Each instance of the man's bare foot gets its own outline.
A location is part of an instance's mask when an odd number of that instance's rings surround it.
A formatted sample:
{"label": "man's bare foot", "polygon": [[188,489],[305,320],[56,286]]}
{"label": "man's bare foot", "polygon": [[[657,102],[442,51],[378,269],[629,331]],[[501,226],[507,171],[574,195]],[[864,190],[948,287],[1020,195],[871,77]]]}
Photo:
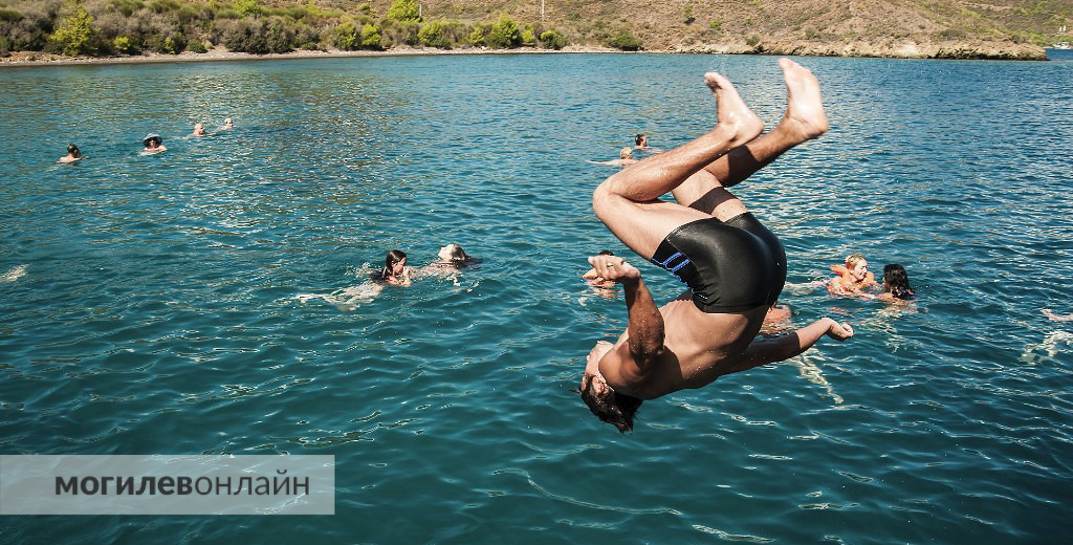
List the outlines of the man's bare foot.
{"label": "man's bare foot", "polygon": [[744,144],[759,135],[763,129],[763,122],[750,110],[731,83],[723,76],[715,72],[709,72],[704,75],[705,82],[715,96],[717,104],[717,129],[728,131],[734,141],[734,145]]}
{"label": "man's bare foot", "polygon": [[823,107],[819,83],[815,76],[808,70],[795,62],[782,57],[778,62],[784,73],[788,95],[788,106],[783,119],[777,129],[786,131],[800,142],[816,138],[825,133],[829,127],[826,115]]}

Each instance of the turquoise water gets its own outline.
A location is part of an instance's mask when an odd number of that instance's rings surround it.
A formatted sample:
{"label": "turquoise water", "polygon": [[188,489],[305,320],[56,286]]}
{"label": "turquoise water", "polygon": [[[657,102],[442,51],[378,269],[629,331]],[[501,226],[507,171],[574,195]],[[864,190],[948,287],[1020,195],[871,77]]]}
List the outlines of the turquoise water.
{"label": "turquoise water", "polygon": [[[624,302],[597,297],[578,280],[587,254],[606,248],[628,254],[590,212],[590,190],[613,170],[585,162],[612,158],[641,129],[656,147],[674,147],[711,126],[714,112],[700,75],[711,68],[726,73],[763,118],[773,124],[783,108],[783,88],[774,57],[566,55],[355,59],[175,65],[6,69],[0,72],[0,226],[0,451],[12,454],[133,453],[333,454],[338,462],[335,517],[6,517],[0,525],[3,543],[717,543],[1064,543],[1073,511],[1073,324],[1049,322],[1040,309],[1072,314],[1073,62],[1041,63],[802,59],[822,80],[832,128],[827,136],[787,154],[736,191],[786,244],[792,285],[784,294],[799,326],[827,314],[854,323],[858,336],[843,345],[825,341],[803,357],[645,404],[630,436],[595,420],[572,391],[591,344],[617,335],[624,325]],[[920,298],[917,308],[900,311],[803,288],[849,252],[862,251],[878,270],[886,261],[905,264]],[[403,248],[419,266],[446,242],[458,242],[484,262],[456,280],[427,279],[369,300],[346,295],[391,247]],[[648,265],[643,270],[660,300],[678,294],[678,280]],[[236,130],[201,140],[183,139],[195,121],[214,127],[234,116]],[[139,157],[140,138],[159,131],[170,151],[158,157]],[[89,157],[76,167],[52,164],[71,140]]]}

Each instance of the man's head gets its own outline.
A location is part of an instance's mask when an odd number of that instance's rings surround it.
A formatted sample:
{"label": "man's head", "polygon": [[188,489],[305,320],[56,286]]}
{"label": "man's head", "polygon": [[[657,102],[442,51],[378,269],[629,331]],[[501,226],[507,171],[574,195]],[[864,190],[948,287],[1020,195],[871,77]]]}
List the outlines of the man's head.
{"label": "man's head", "polygon": [[591,412],[601,420],[615,426],[620,432],[624,433],[633,429],[635,413],[642,403],[641,399],[615,392],[598,372],[594,374],[586,373],[583,377],[579,393]]}
{"label": "man's head", "polygon": [[612,424],[621,432],[632,431],[634,416],[643,400],[615,392],[607,383],[599,370],[599,361],[614,347],[609,343],[602,341],[596,344],[588,356],[585,369],[578,392],[592,413],[603,421]]}
{"label": "man's head", "polygon": [[642,148],[647,147],[647,135],[643,133],[638,133],[635,137],[635,146]]}

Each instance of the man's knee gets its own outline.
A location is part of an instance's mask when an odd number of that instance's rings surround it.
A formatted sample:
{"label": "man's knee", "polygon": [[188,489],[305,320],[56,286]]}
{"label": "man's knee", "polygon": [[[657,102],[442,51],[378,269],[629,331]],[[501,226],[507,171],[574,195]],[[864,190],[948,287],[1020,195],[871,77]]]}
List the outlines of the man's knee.
{"label": "man's knee", "polygon": [[592,203],[593,209],[597,217],[602,221],[606,222],[614,207],[616,199],[621,198],[612,191],[611,186],[611,179],[609,178],[599,185],[593,192]]}

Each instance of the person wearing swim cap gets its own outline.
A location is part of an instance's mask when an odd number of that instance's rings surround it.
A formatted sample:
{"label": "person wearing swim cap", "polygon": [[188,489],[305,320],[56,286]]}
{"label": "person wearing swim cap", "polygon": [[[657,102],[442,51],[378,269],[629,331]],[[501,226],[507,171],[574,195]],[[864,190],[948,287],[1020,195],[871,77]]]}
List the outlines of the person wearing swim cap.
{"label": "person wearing swim cap", "polygon": [[[623,432],[633,429],[634,416],[642,402],[688,388],[700,388],[722,376],[797,356],[826,336],[842,341],[854,335],[851,326],[825,317],[786,335],[756,339],[767,313],[778,298],[786,278],[786,255],[777,237],[761,224],[727,188],[745,179],[792,147],[822,135],[828,128],[818,82],[810,71],[787,59],[779,59],[788,91],[788,108],[777,128],[761,136],[763,125],[724,76],[711,72],[704,75],[717,103],[717,124],[713,130],[678,148],[648,158],[608,178],[593,193],[594,212],[609,230],[640,256],[671,272],[690,288],[683,296],[658,308],[638,269],[618,256],[599,255],[588,259],[600,277],[623,285],[628,317],[628,327],[615,343],[600,341],[589,353],[578,392],[593,414]],[[676,202],[659,200],[670,191]]]}
{"label": "person wearing swim cap", "polygon": [[161,137],[158,134],[150,133],[143,140],[144,148],[142,154],[155,154],[163,152],[168,149],[163,145]]}
{"label": "person wearing swim cap", "polygon": [[81,160],[83,157],[78,147],[74,144],[69,144],[67,148],[67,155],[64,156],[58,159],[57,163],[69,164],[74,163]]}

